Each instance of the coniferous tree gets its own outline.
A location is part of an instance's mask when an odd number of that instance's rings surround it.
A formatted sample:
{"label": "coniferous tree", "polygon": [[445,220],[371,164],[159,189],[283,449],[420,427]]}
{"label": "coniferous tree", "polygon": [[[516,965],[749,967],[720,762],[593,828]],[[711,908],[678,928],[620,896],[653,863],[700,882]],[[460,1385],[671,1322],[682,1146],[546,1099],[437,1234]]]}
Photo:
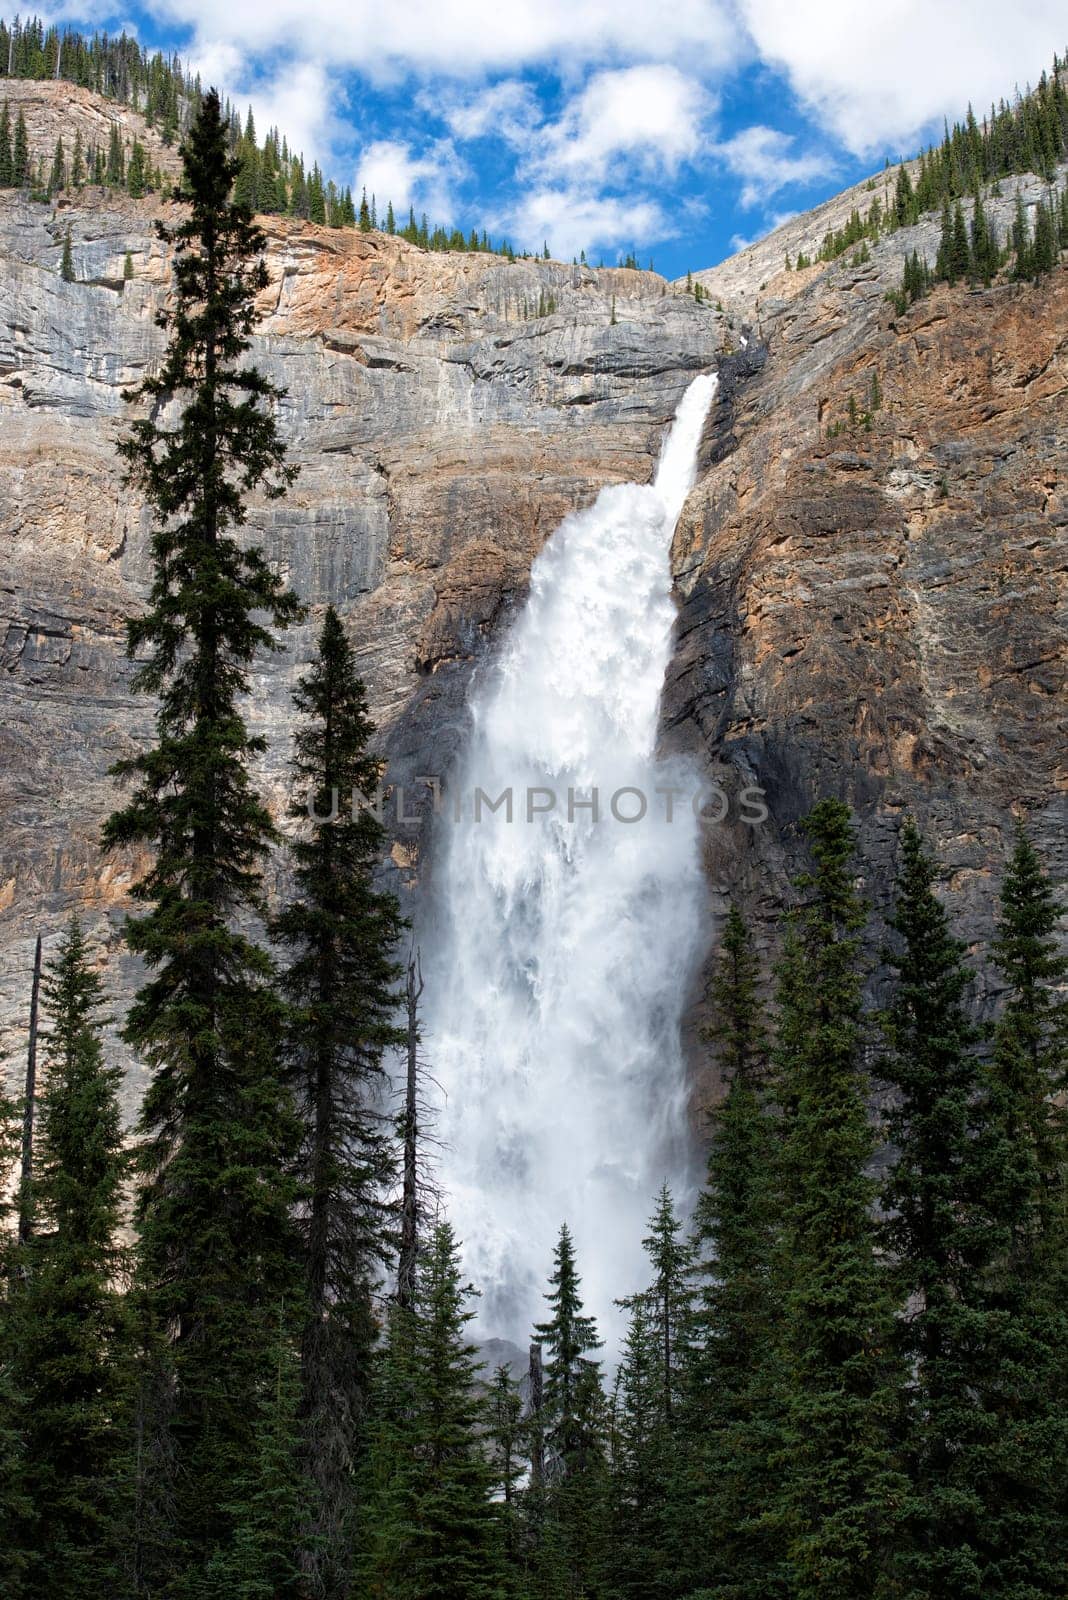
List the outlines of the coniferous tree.
{"label": "coniferous tree", "polygon": [[610,1543],[615,1588],[621,1593],[671,1597],[676,1591],[678,1529],[686,1514],[682,1502],[687,1480],[680,1458],[685,1374],[693,1337],[692,1249],[683,1232],[666,1182],[660,1191],[644,1245],[653,1272],[650,1287],[626,1301],[631,1313],[626,1352],[617,1382],[612,1421],[612,1511],[615,1525]]}
{"label": "coniferous tree", "polygon": [[319,1593],[344,1592],[353,1466],[365,1424],[375,1327],[373,1296],[382,1270],[391,1257],[393,1242],[386,1192],[395,1165],[389,1127],[380,1108],[386,1096],[382,1052],[407,1038],[394,1022],[399,967],[392,957],[402,923],[396,898],[375,888],[374,874],[384,846],[384,830],[370,806],[379,782],[380,762],[367,748],[374,732],[353,648],[333,607],[326,612],[315,661],[298,686],[294,700],[303,720],[296,736],[297,797],[290,813],[304,828],[293,844],[296,896],[272,925],[275,937],[291,954],[284,984],[290,1008],[285,1055],[304,1131],[299,1166],[304,1202],[302,1228],[307,1278],[301,1412]]}
{"label": "coniferous tree", "polygon": [[14,186],[14,165],[9,104],[5,99],[0,116],[0,187],[7,188]]}
{"label": "coniferous tree", "polygon": [[1023,205],[1022,197],[1017,193],[1011,236],[1011,240],[1014,257],[1013,277],[1019,281],[1030,277],[1032,269],[1031,262],[1030,233],[1025,209]]}
{"label": "coniferous tree", "polygon": [[670,1434],[662,1410],[662,1378],[653,1309],[646,1294],[632,1299],[629,1324],[615,1387],[610,1428],[611,1454],[610,1530],[608,1570],[610,1593],[631,1600],[648,1600],[675,1593],[676,1552],[673,1547],[670,1494],[666,1493],[671,1475]]}
{"label": "coniferous tree", "polygon": [[602,1347],[594,1318],[584,1311],[572,1237],[564,1223],[554,1253],[554,1267],[547,1296],[550,1317],[534,1329],[546,1352],[543,1418],[547,1485],[544,1508],[534,1513],[540,1524],[541,1549],[535,1553],[535,1570],[567,1571],[567,1581],[578,1592],[597,1591],[603,1559],[606,1508],[605,1411],[599,1364],[592,1353]]}
{"label": "coniferous tree", "polygon": [[914,194],[910,176],[906,165],[902,162],[898,168],[895,188],[894,215],[897,226],[904,226],[914,220]]}
{"label": "coniferous tree", "polygon": [[121,186],[125,179],[125,157],[117,123],[112,122],[109,131],[109,144],[106,174],[107,184],[111,187]]}
{"label": "coniferous tree", "polygon": [[67,175],[65,154],[62,138],[58,137],[56,143],[47,186],[49,195],[54,195],[66,187]]}
{"label": "coniferous tree", "polygon": [[262,234],[229,198],[235,174],[217,94],[208,93],[183,148],[185,220],[160,235],[175,248],[175,304],[159,318],[172,336],[161,367],[130,399],[181,402],[174,426],[160,427],[158,410],[134,424],[122,451],[158,520],[151,541],[155,572],[147,611],[128,625],[128,651],[143,658],[134,686],[158,696],[156,746],[114,769],[138,780],[129,804],[109,819],[104,840],[110,849],[138,843],[154,850],[155,861],[133,892],[146,911],[127,923],[126,939],[151,972],[128,1014],[125,1037],[153,1069],[141,1116],[138,1267],[151,1322],[168,1339],[161,1388],[172,1409],[165,1430],[174,1462],[172,1553],[190,1589],[231,1538],[231,1488],[251,1457],[261,1382],[276,1344],[276,1307],[297,1308],[290,1169],[298,1130],[278,1058],[279,1011],[269,958],[235,920],[261,908],[260,861],[277,835],[249,776],[264,741],[249,734],[239,707],[256,652],[276,647],[271,625],[285,627],[300,610],[255,545],[240,545],[234,533],[246,520],[244,494],[257,486],[277,497],[292,478],[270,409],[277,391],[245,358],[255,317],[254,296],[266,285]]}
{"label": "coniferous tree", "polygon": [[371,215],[367,198],[366,188],[363,188],[359,210],[359,230],[364,233],[370,232],[372,227]]}
{"label": "coniferous tree", "polygon": [[13,182],[16,187],[22,187],[28,182],[30,171],[30,161],[27,129],[23,110],[20,108],[16,124],[13,151]]}
{"label": "coniferous tree", "polygon": [[70,923],[55,960],[49,964],[43,994],[51,1025],[44,1044],[45,1072],[33,1183],[35,1230],[24,1250],[24,1280],[14,1310],[18,1342],[13,1371],[21,1402],[23,1442],[22,1490],[31,1512],[24,1534],[27,1591],[46,1600],[90,1600],[116,1583],[119,1571],[117,1512],[128,1348],[120,1285],[124,1259],[118,1241],[123,1183],[127,1169],[118,1104],[119,1069],[106,1066],[101,1042],[103,989],[76,919]]}
{"label": "coniferous tree", "polygon": [[301,1558],[306,1542],[304,1501],[298,1464],[300,1378],[298,1354],[291,1339],[284,1308],[280,1306],[274,1359],[264,1375],[257,1411],[253,1453],[233,1485],[227,1509],[234,1531],[229,1544],[218,1551],[210,1564],[204,1591],[215,1600],[303,1600],[307,1592]]}
{"label": "coniferous tree", "polygon": [[766,1098],[768,1043],[759,996],[759,969],[749,932],[736,908],[730,908],[710,989],[712,1017],[707,1036],[719,1046],[719,1065],[728,1093],[709,1117],[710,1142],[707,1177],[695,1214],[695,1248],[703,1282],[695,1318],[694,1347],[688,1363],[684,1438],[692,1515],[680,1534],[691,1588],[753,1600],[782,1592],[781,1554],[761,1519],[770,1499],[769,1457],[777,1439],[777,1377],[773,1335],[780,1313],[772,1271],[779,1200],[776,1171],[779,1130]]}
{"label": "coniferous tree", "polygon": [[135,138],[132,145],[131,155],[127,171],[126,183],[129,195],[134,198],[142,198],[145,193],[148,179],[147,162],[144,148],[140,141]]}
{"label": "coniferous tree", "polygon": [[470,1289],[462,1283],[456,1242],[448,1223],[437,1225],[424,1256],[416,1296],[410,1309],[392,1308],[368,1458],[364,1471],[357,1590],[365,1600],[506,1600],[501,1517],[492,1499],[494,1472],[480,1438],[484,1407],[473,1392],[477,1366],[474,1347],[465,1340]]}
{"label": "coniferous tree", "polygon": [[971,263],[967,228],[962,205],[958,199],[953,212],[952,239],[950,262],[950,281],[968,277]]}
{"label": "coniferous tree", "polygon": [[643,1242],[653,1272],[653,1280],[647,1292],[652,1318],[652,1334],[656,1353],[658,1376],[658,1407],[665,1424],[670,1426],[678,1412],[683,1381],[682,1375],[692,1334],[693,1296],[691,1286],[693,1250],[682,1236],[682,1223],[676,1212],[671,1193],[665,1181],[661,1189],[649,1225],[650,1231]]}
{"label": "coniferous tree", "polygon": [[75,274],[72,250],[72,238],[70,225],[68,225],[64,235],[60,269],[61,277],[64,282],[71,283],[75,282]]}
{"label": "coniferous tree", "polygon": [[1068,1240],[1064,1204],[1066,1160],[1063,1112],[1057,1098],[1066,1080],[1065,1005],[1059,991],[1067,969],[1054,937],[1060,911],[1034,848],[1020,828],[1003,885],[994,956],[1008,989],[996,1028],[983,1105],[981,1194],[996,1233],[997,1255],[992,1267],[972,1282],[969,1299],[984,1320],[983,1368],[977,1388],[988,1415],[987,1450],[976,1460],[976,1487],[985,1507],[980,1552],[984,1594],[1011,1600],[1059,1595],[1068,1554],[1063,1487],[1068,1463],[1065,1351],[1068,1347],[1065,1287]]}
{"label": "coniferous tree", "polygon": [[1056,226],[1052,208],[1040,201],[1036,207],[1034,234],[1031,256],[1031,270],[1036,278],[1042,274],[1051,270],[1057,264],[1059,249]]}
{"label": "coniferous tree", "polygon": [[981,199],[977,196],[975,200],[971,225],[971,253],[974,274],[988,286],[997,272],[1000,260],[996,235],[992,224],[986,216]]}
{"label": "coniferous tree", "polygon": [[76,189],[82,188],[85,182],[86,172],[84,151],[80,129],[76,131],[71,170],[71,186]]}
{"label": "coniferous tree", "polygon": [[321,172],[317,163],[313,167],[308,183],[308,217],[314,223],[325,225],[326,221],[326,209],[325,188]]}
{"label": "coniferous tree", "polygon": [[1062,915],[1053,887],[1024,828],[1018,824],[1012,853],[1001,891],[1000,916],[993,954],[1007,991],[995,1034],[996,1077],[1014,1099],[1013,1121],[1025,1131],[1025,1139],[1033,1151],[1037,1176],[1045,1202],[1056,1205],[1061,1191],[1064,1117],[1055,1099],[1068,1085],[1068,1003],[1060,993],[1068,971],[1068,960],[1059,954],[1055,933]]}
{"label": "coniferous tree", "polygon": [[523,1535],[520,1511],[520,1484],[524,1474],[524,1458],[527,1430],[524,1424],[522,1395],[507,1366],[502,1364],[495,1369],[493,1382],[488,1399],[486,1430],[489,1447],[489,1460],[493,1470],[494,1492],[501,1506],[502,1544],[506,1574],[510,1588],[514,1589],[519,1581],[523,1558],[522,1542]]}
{"label": "coniferous tree", "polygon": [[807,900],[795,917],[796,930],[780,973],[780,1010],[776,1051],[778,1093],[786,1120],[781,1162],[784,1190],[783,1225],[778,1272],[784,1294],[781,1357],[787,1374],[781,1425],[782,1448],[772,1460],[780,1476],[770,1508],[770,1524],[785,1540],[791,1600],[868,1600],[883,1566],[888,1527],[902,1490],[889,1453],[896,1392],[888,1352],[894,1309],[885,1273],[877,1257],[872,1209],[875,1188],[865,1169],[874,1150],[861,1063],[861,989],[858,934],[865,916],[851,878],[854,837],[848,808],[839,801],[822,800],[802,825],[814,858],[814,870],[797,881]]}
{"label": "coniferous tree", "polygon": [[903,1460],[910,1480],[893,1564],[906,1594],[983,1594],[982,1530],[987,1514],[975,1471],[989,1447],[988,1418],[981,1405],[981,1361],[988,1330],[970,1292],[972,1278],[989,1267],[994,1239],[981,1196],[981,1130],[976,1127],[981,1071],[976,1052],[978,1033],[966,1013],[965,996],[971,976],[935,891],[936,867],[910,818],[903,828],[896,905],[890,923],[898,944],[887,954],[897,981],[884,1023],[887,1050],[880,1073],[895,1092],[887,1132],[897,1154],[883,1193],[885,1242],[896,1269],[900,1311],[894,1340],[908,1378],[901,1420]]}

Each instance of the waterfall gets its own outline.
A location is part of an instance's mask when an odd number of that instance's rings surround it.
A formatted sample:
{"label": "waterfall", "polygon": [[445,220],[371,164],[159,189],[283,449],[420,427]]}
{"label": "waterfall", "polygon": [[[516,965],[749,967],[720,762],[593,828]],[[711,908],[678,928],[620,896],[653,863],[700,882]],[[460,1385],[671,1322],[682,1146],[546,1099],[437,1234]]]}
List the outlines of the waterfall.
{"label": "waterfall", "polygon": [[534,562],[528,599],[497,659],[472,688],[470,737],[449,785],[438,887],[437,951],[427,988],[427,1050],[445,1098],[438,1125],[444,1194],[472,1279],[482,1292],[477,1331],[526,1341],[533,1321],[542,1317],[553,1243],[564,1219],[575,1234],[586,1302],[613,1344],[620,1320],[612,1302],[645,1282],[641,1238],[662,1178],[685,1178],[688,1146],[679,1018],[702,946],[703,890],[693,771],[655,756],[659,706],[674,620],[669,543],[695,473],[698,441],[718,379],[701,375],[690,384],[665,441],[653,486],[608,486],[591,507],[566,517]]}

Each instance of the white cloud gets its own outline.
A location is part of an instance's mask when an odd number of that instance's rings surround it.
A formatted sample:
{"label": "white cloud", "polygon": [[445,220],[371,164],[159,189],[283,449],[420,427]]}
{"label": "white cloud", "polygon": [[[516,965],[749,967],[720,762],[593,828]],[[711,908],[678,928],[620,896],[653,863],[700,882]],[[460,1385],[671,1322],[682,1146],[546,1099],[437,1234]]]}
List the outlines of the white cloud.
{"label": "white cloud", "polygon": [[568,104],[558,122],[541,129],[534,148],[535,169],[542,175],[599,184],[612,179],[613,167],[623,160],[637,163],[647,173],[673,174],[682,161],[694,158],[701,146],[703,125],[713,103],[699,82],[670,65],[647,64],[618,70],[598,72]]}
{"label": "white cloud", "polygon": [[671,237],[671,226],[658,204],[647,199],[626,199],[559,188],[538,188],[519,196],[511,209],[497,220],[497,229],[507,232],[518,249],[539,250],[546,240],[556,258],[566,260],[585,252],[627,250]]}
{"label": "white cloud", "polygon": [[886,143],[910,150],[924,126],[944,115],[959,117],[970,99],[979,115],[992,101],[1011,94],[1015,82],[1035,81],[1065,40],[1064,0],[1017,0],[1008,11],[1000,0],[882,0],[860,5],[854,0],[740,0],[740,13],[763,59],[785,71],[797,93],[848,148],[859,154],[881,151]]}
{"label": "white cloud", "polygon": [[291,150],[305,155],[309,163],[316,159],[329,161],[332,150],[352,137],[338,113],[345,106],[344,89],[317,63],[303,62],[286,69],[269,80],[246,82],[243,95],[232,95],[241,105],[246,98],[252,104],[258,135],[261,140],[271,126],[276,127],[288,141]]}
{"label": "white cloud", "polygon": [[150,0],[155,15],[193,27],[201,38],[230,41],[245,53],[262,54],[272,50],[320,56],[334,67],[355,67],[370,75],[409,71],[474,79],[489,71],[507,71],[526,64],[562,64],[570,71],[589,63],[686,60],[709,71],[736,60],[743,45],[728,0],[676,0],[667,8],[655,0],[474,0],[408,0],[402,5],[365,0],[231,0],[221,9],[215,0]]}
{"label": "white cloud", "polygon": [[794,136],[763,125],[754,125],[715,146],[715,150],[732,172],[744,181],[739,202],[746,208],[762,203],[788,185],[808,183],[833,174],[834,164],[826,154],[815,152],[793,154]]}
{"label": "white cloud", "polygon": [[379,140],[368,145],[362,152],[355,175],[354,190],[357,199],[364,188],[377,198],[379,213],[383,213],[388,202],[392,202],[400,224],[410,205],[415,207],[417,214],[426,209],[432,223],[450,221],[454,210],[454,186],[463,175],[463,167],[450,143],[442,140],[420,156],[414,154],[410,145],[401,141]]}
{"label": "white cloud", "polygon": [[432,115],[440,116],[457,139],[465,142],[490,135],[517,149],[527,147],[542,119],[536,95],[530,85],[509,77],[469,95],[445,95],[424,92],[420,97],[421,107]]}

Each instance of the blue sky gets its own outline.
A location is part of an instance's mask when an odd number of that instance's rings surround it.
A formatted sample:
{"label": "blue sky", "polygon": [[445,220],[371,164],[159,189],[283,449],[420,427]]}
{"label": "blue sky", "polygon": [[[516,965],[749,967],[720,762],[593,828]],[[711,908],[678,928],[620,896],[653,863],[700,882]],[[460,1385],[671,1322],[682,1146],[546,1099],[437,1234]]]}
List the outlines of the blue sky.
{"label": "blue sky", "polygon": [[549,244],[556,257],[614,261],[631,249],[670,276],[712,264],[777,223],[941,132],[942,116],[958,117],[972,99],[978,111],[1035,78],[1066,45],[1068,15],[1056,0],[742,0],[309,0],[159,0],[115,10],[113,0],[70,0],[48,15],[83,25],[132,28],[145,43],[175,48],[242,106],[251,101],[260,133],[273,123],[338,181],[429,214],[432,220],[506,234],[518,250]]}

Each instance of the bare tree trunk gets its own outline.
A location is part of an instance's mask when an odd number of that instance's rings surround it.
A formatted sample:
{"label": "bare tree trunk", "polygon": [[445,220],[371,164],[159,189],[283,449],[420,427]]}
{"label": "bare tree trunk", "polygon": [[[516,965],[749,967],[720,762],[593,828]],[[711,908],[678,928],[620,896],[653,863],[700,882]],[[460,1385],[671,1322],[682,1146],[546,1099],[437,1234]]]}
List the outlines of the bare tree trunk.
{"label": "bare tree trunk", "polygon": [[33,1159],[33,1138],[36,1095],[36,1069],[39,999],[42,953],[42,939],[39,933],[36,940],[32,981],[21,1152],[18,1240],[24,1245],[32,1233],[32,1215],[31,1190]]}
{"label": "bare tree trunk", "polygon": [[530,1435],[531,1487],[539,1490],[544,1484],[545,1469],[544,1438],[542,1417],[543,1405],[543,1378],[542,1345],[534,1341],[529,1348],[529,1415],[532,1423]]}
{"label": "bare tree trunk", "polygon": [[63,39],[62,33],[57,32],[57,53],[55,70],[54,75],[55,80],[59,80],[61,76],[61,70]]}
{"label": "bare tree trunk", "polygon": [[407,1069],[403,1131],[403,1187],[397,1300],[402,1309],[410,1306],[414,1292],[418,1245],[418,1052],[419,1036],[418,1003],[424,987],[418,949],[408,962],[406,990],[408,1035],[407,1048]]}

